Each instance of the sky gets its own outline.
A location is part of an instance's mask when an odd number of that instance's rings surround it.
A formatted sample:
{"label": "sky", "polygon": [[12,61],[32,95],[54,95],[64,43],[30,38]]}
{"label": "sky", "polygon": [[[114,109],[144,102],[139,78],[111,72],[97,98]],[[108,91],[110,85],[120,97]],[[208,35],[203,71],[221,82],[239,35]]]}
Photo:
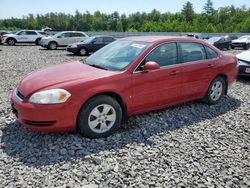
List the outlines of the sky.
{"label": "sky", "polygon": [[[89,1],[83,0],[0,0],[0,19],[11,18],[11,17],[20,18],[29,14],[29,13],[38,14],[44,14],[50,12],[61,12],[69,14],[74,14],[76,10],[83,12],[90,11],[88,12],[93,13],[98,10],[104,13],[111,13],[117,11],[120,13],[130,14],[138,11],[141,12],[149,12],[155,9],[159,10],[161,12],[177,12],[181,10],[183,5],[187,0],[87,0]],[[217,8],[224,6],[229,6],[233,4],[234,6],[239,7],[246,5],[249,9],[250,5],[250,0],[213,0],[214,7]],[[207,0],[188,0],[193,3],[193,5],[195,12],[202,12],[203,7],[206,1]]]}

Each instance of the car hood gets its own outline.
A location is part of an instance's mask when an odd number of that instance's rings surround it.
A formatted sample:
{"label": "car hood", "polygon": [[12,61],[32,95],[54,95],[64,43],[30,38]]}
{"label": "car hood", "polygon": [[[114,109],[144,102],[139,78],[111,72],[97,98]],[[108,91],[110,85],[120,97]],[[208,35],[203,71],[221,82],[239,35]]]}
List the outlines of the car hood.
{"label": "car hood", "polygon": [[45,36],[47,37],[42,37],[42,40],[48,40],[54,38],[51,36]]}
{"label": "car hood", "polygon": [[18,86],[18,90],[25,96],[27,96],[37,91],[41,90],[61,84],[63,84],[67,82],[72,82],[81,80],[82,82],[87,81],[94,80],[105,77],[108,77],[115,74],[119,73],[114,71],[109,71],[92,67],[81,62],[71,62],[69,63],[63,64],[61,65],[57,65],[31,73],[22,80],[21,81]]}
{"label": "car hood", "polygon": [[236,55],[237,58],[244,61],[250,62],[250,50],[246,51],[245,51],[241,53]]}
{"label": "car hood", "polygon": [[11,33],[9,34],[5,34],[2,36],[7,37],[13,37],[17,35]]}
{"label": "car hood", "polygon": [[245,38],[243,39],[236,39],[231,42],[236,43],[246,42],[248,40]]}

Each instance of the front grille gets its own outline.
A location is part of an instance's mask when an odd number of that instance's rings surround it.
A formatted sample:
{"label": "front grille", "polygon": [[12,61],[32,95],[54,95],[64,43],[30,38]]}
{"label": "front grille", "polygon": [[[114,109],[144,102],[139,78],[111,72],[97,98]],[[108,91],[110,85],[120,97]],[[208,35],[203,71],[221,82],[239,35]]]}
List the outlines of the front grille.
{"label": "front grille", "polygon": [[55,121],[38,121],[24,120],[24,123],[28,125],[37,126],[51,126],[55,124],[57,122]]}
{"label": "front grille", "polygon": [[16,95],[22,102],[24,100],[25,96],[18,91],[17,91]]}

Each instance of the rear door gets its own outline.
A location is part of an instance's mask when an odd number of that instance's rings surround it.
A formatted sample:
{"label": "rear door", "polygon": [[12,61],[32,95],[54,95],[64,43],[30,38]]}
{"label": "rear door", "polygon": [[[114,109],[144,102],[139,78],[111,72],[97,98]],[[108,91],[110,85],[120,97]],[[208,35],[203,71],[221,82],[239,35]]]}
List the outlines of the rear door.
{"label": "rear door", "polygon": [[[176,43],[166,43],[157,47],[148,54],[136,70],[132,76],[133,90],[133,110],[137,113],[165,106],[169,104],[177,103],[181,100],[181,96],[182,80],[180,69],[180,65],[177,64],[178,60],[177,45]],[[154,61],[160,65],[160,69],[150,71],[146,72],[141,71],[141,67],[148,61]]]}
{"label": "rear door", "polygon": [[[215,73],[214,69],[216,65],[215,63],[218,57],[217,53],[213,50],[208,47],[201,45],[203,44],[197,43],[188,42],[184,42],[182,43],[178,43],[179,50],[180,52],[180,56],[181,69],[183,81],[183,86],[181,92],[184,98],[188,100],[199,98],[205,93],[208,88],[209,83],[215,75]],[[207,50],[208,48],[211,54],[213,53],[213,57],[212,54],[210,59],[207,54]]]}
{"label": "rear door", "polygon": [[34,31],[26,31],[27,39],[26,43],[27,42],[35,42],[38,37],[38,34]]}

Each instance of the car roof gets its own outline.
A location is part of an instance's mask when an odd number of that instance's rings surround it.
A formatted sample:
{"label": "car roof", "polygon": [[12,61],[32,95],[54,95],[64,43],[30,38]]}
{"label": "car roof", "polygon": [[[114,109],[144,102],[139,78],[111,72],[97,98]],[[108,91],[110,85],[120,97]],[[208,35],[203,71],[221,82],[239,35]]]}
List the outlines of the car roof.
{"label": "car roof", "polygon": [[114,37],[106,35],[95,35],[90,37],[107,37],[114,38]]}
{"label": "car roof", "polygon": [[142,42],[147,42],[151,43],[158,42],[177,41],[181,41],[198,42],[202,42],[202,40],[194,38],[183,36],[184,37],[180,36],[139,36],[135,37],[129,37],[121,39],[122,40],[128,40]]}

